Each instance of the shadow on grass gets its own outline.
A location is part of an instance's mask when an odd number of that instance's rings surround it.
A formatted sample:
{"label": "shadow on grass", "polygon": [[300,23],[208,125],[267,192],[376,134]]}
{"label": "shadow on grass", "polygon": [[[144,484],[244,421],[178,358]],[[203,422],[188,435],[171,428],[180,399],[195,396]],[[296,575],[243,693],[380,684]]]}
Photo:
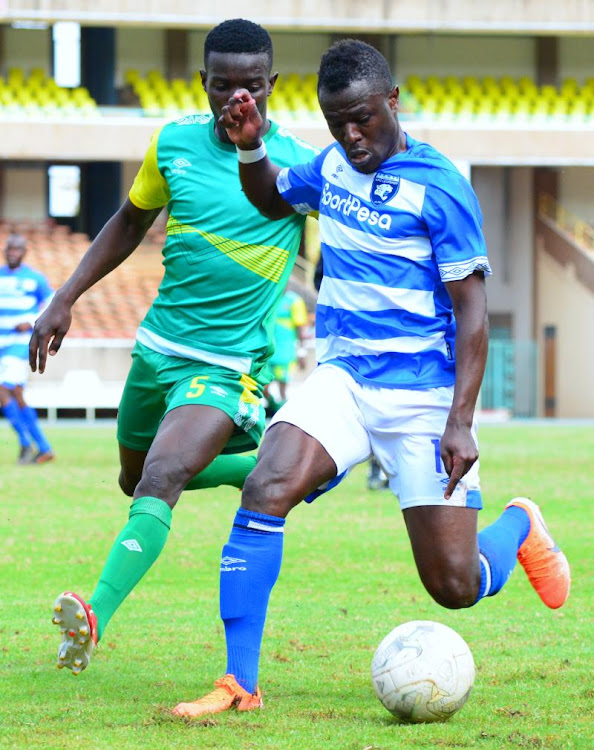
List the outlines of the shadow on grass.
{"label": "shadow on grass", "polygon": [[160,726],[168,724],[184,724],[192,728],[214,727],[219,726],[220,722],[211,717],[198,718],[194,719],[187,717],[174,715],[168,707],[160,705],[156,705],[153,709],[153,714],[151,718],[147,719],[144,723],[145,726]]}

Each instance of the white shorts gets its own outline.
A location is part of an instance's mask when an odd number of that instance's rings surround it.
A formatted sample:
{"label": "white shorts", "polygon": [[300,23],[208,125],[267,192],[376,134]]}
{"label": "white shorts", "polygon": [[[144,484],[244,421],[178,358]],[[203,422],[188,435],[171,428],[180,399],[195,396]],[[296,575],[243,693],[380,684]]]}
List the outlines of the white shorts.
{"label": "white shorts", "polygon": [[[354,380],[351,375],[337,366],[325,364],[317,367],[272,419],[270,426],[278,422],[286,422],[296,426],[319,441],[334,461],[339,475],[374,454],[388,477],[390,487],[399,500],[401,509],[425,505],[445,505],[480,509],[482,505],[477,461],[459,483],[449,500],[443,498],[448,479],[440,455],[440,439],[444,431],[453,397],[453,386],[420,390],[389,389],[363,385]],[[471,432],[476,443],[476,424]]]}
{"label": "white shorts", "polygon": [[27,381],[29,373],[29,367],[28,360],[10,355],[0,356],[0,384],[10,388],[18,385],[23,386]]}

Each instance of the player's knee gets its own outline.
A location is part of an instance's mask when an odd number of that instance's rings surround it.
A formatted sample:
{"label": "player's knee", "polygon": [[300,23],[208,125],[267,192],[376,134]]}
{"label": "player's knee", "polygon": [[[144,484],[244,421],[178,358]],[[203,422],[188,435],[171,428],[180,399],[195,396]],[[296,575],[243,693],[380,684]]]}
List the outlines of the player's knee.
{"label": "player's knee", "polygon": [[477,601],[480,583],[480,577],[470,574],[466,571],[448,571],[429,581],[424,581],[425,586],[434,600],[443,607],[450,609],[458,609],[470,607]]}
{"label": "player's knee", "polygon": [[162,499],[172,507],[174,507],[181,493],[189,481],[197,471],[194,467],[184,462],[182,458],[169,456],[165,458],[146,459],[141,477],[133,492],[139,496],[153,496]]}
{"label": "player's knee", "polygon": [[136,487],[138,483],[138,477],[136,477],[132,480],[129,476],[126,475],[121,471],[118,479],[119,485],[122,491],[126,496],[131,497],[133,496]]}
{"label": "player's knee", "polygon": [[289,480],[272,476],[261,471],[256,469],[246,478],[242,493],[242,507],[255,512],[281,517],[285,517],[291,509],[305,496],[301,489]]}

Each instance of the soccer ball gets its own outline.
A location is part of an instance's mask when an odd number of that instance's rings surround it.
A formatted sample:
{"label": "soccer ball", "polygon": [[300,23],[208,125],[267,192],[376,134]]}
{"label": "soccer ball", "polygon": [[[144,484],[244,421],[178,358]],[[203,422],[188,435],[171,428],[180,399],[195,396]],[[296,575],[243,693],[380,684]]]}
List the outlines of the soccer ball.
{"label": "soccer ball", "polygon": [[379,645],[372,661],[371,676],[376,694],[386,709],[399,718],[410,723],[446,721],[463,706],[467,699],[475,679],[474,661],[470,649],[461,636],[452,629],[440,623],[429,621],[412,621],[400,625],[390,632]]}

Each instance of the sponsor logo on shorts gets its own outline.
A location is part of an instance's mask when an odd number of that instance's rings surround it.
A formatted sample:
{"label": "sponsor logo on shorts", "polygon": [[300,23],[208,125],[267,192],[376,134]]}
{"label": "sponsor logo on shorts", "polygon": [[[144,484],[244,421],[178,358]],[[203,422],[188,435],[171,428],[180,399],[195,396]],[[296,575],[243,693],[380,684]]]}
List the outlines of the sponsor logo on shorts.
{"label": "sponsor logo on shorts", "polygon": [[222,387],[221,386],[213,385],[214,386],[210,386],[210,390],[213,394],[221,397],[225,397],[228,395],[228,391]]}

